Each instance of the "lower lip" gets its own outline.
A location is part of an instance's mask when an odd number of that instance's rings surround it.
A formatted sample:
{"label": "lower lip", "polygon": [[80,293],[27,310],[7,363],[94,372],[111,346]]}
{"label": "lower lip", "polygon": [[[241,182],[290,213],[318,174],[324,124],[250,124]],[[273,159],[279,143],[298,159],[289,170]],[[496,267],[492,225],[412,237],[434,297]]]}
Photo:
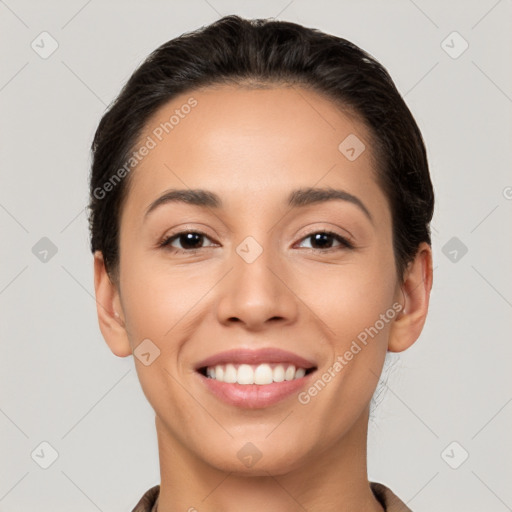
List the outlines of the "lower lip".
{"label": "lower lip", "polygon": [[306,385],[309,379],[315,372],[311,373],[301,378],[288,381],[279,382],[263,385],[243,385],[236,383],[226,383],[198,374],[210,391],[224,402],[237,407],[252,409],[264,408],[273,405],[298,392]]}

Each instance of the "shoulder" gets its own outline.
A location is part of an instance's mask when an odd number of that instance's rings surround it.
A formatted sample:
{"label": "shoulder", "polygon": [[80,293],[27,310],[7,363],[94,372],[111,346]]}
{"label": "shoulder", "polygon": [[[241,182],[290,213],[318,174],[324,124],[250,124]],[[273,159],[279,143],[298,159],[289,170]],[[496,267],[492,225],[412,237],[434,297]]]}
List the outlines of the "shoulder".
{"label": "shoulder", "polygon": [[160,485],[156,485],[147,491],[146,491],[135,507],[131,512],[155,512],[159,494],[160,489]]}
{"label": "shoulder", "polygon": [[372,491],[378,500],[383,506],[387,512],[412,512],[410,508],[387,487],[380,483],[374,482],[370,482],[370,486]]}

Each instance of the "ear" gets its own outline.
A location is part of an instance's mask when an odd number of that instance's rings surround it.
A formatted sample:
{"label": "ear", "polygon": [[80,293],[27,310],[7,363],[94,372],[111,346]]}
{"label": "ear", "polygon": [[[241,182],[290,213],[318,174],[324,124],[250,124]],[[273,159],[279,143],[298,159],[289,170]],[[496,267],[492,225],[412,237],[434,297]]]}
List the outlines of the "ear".
{"label": "ear", "polygon": [[414,259],[409,265],[406,271],[399,295],[403,294],[399,301],[404,301],[403,309],[398,315],[391,328],[388,346],[389,352],[400,352],[408,348],[419,338],[426,319],[433,279],[432,260],[432,251],[429,244],[423,242],[419,247]]}
{"label": "ear", "polygon": [[111,281],[106,269],[101,251],[95,251],[94,256],[94,278],[96,301],[97,312],[100,330],[106,342],[114,354],[120,357],[125,357],[132,354],[132,351],[126,329],[118,288],[116,284]]}

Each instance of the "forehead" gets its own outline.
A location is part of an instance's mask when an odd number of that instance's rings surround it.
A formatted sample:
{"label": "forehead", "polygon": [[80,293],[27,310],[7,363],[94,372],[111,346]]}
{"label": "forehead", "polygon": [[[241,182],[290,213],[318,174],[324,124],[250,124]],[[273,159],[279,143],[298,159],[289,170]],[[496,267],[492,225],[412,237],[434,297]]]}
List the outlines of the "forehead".
{"label": "forehead", "polygon": [[[370,132],[360,120],[341,111],[332,101],[316,92],[294,86],[259,89],[236,86],[218,86],[193,91],[179,95],[163,106],[150,118],[141,134],[136,150],[144,145],[150,147],[133,171],[129,196],[134,195],[130,202],[141,209],[166,188],[198,188],[214,190],[227,198],[226,204],[255,200],[278,198],[288,193],[291,188],[321,186],[343,187],[354,193],[379,193],[375,180],[374,163]],[[347,144],[360,153],[355,160],[352,153],[346,153]]]}

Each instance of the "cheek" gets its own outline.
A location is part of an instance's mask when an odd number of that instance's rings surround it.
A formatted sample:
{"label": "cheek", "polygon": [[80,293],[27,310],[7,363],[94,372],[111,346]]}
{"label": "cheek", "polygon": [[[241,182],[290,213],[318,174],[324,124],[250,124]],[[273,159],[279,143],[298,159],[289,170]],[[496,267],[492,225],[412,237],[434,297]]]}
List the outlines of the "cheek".
{"label": "cheek", "polygon": [[[171,425],[187,422],[188,397],[178,382],[181,378],[177,366],[183,348],[192,333],[188,328],[193,325],[194,307],[207,290],[207,283],[197,277],[192,279],[190,273],[174,269],[171,274],[168,268],[151,265],[132,254],[132,258],[126,258],[121,273],[123,304],[127,330],[131,345],[135,350],[134,356],[136,369],[142,390],[151,405],[163,418],[171,412],[175,417],[167,423]],[[137,346],[144,341],[151,357],[155,359],[147,366],[137,358]]]}
{"label": "cheek", "polygon": [[375,285],[372,281],[367,282],[363,279],[358,280],[353,272],[345,282],[346,288],[338,292],[339,300],[332,301],[325,319],[333,333],[332,338],[332,345],[333,357],[344,366],[341,370],[347,389],[357,389],[361,391],[365,389],[370,392],[374,379],[371,373],[379,374],[386,352],[390,328],[396,313],[392,306],[393,291],[391,287],[387,288]]}
{"label": "cheek", "polygon": [[314,304],[314,310],[327,326],[333,354],[333,362],[337,360],[343,367],[338,366],[336,374],[343,377],[335,380],[340,384],[343,379],[343,386],[339,386],[340,392],[369,398],[375,389],[386,353],[390,329],[397,313],[393,306],[396,289],[396,279],[392,249],[390,245],[385,251],[370,251],[356,264],[331,270],[328,274],[316,276],[316,294],[310,292],[309,298],[305,299],[305,303]]}
{"label": "cheek", "polygon": [[167,263],[164,258],[151,259],[143,255],[134,254],[125,259],[121,274],[123,305],[130,342],[135,346],[146,338],[151,339],[159,348],[163,356],[168,359],[179,351],[193,332],[193,326],[197,326],[196,320],[203,310],[212,289],[218,279],[215,272],[204,267],[190,265],[182,267]]}
{"label": "cheek", "polygon": [[316,415],[322,419],[321,423],[324,427],[323,436],[330,439],[349,429],[355,419],[359,417],[370,401],[378,382],[387,351],[389,332],[396,313],[393,307],[394,280],[381,273],[378,268],[357,271],[353,268],[338,272],[338,278],[325,279],[322,283],[326,299],[322,302],[319,316],[329,327],[328,333],[332,358],[327,368],[323,368],[312,385],[301,398],[301,403],[307,403],[312,416]]}
{"label": "cheek", "polygon": [[[310,304],[315,304],[315,310],[318,314],[336,334],[338,338],[343,339],[356,336],[361,330],[374,324],[381,314],[385,313],[392,305],[396,290],[396,281],[393,258],[384,253],[380,254],[373,250],[352,265],[341,265],[331,268],[326,272],[317,272],[314,280],[308,279],[308,287],[304,286],[301,297],[308,297],[303,300]],[[311,288],[311,282],[316,284]]]}
{"label": "cheek", "polygon": [[[125,244],[121,244],[121,261],[120,270],[121,292],[125,314],[130,323],[133,333],[149,335],[150,331],[154,336],[159,337],[172,326],[173,317],[178,313],[177,309],[179,304],[177,298],[183,289],[183,284],[177,271],[171,276],[168,271],[156,262],[154,257],[140,246],[140,242],[128,235]],[[143,334],[141,330],[148,330]],[[162,315],[163,310],[166,314]]]}

